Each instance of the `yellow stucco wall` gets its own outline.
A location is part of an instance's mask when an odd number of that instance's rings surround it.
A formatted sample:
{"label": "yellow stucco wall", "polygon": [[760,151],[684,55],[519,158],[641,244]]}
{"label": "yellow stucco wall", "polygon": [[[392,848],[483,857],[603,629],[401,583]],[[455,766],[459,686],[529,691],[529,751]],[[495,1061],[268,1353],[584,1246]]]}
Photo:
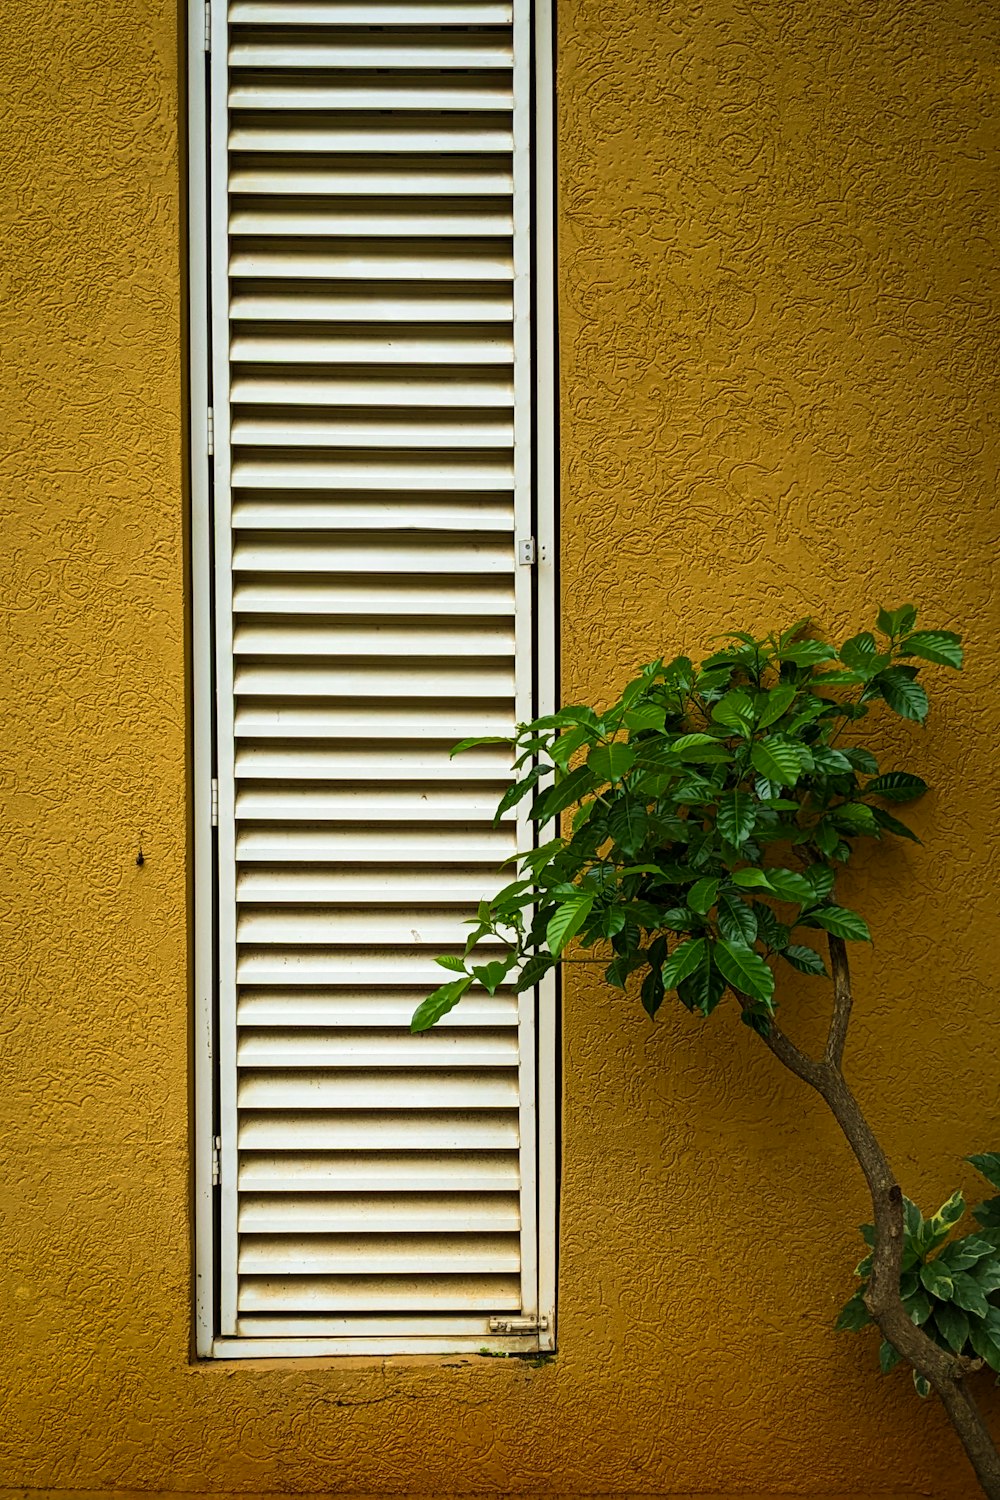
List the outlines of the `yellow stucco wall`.
{"label": "yellow stucco wall", "polygon": [[[864,1196],[823,1113],[729,1017],[704,1028],[668,1012],[654,1026],[576,979],[568,986],[560,1355],[544,1370],[501,1360],[194,1367],[189,1364],[188,903],[179,55],[176,15],[149,0],[0,1],[0,79],[13,102],[3,132],[4,557],[9,628],[3,746],[7,844],[0,1204],[4,1246],[0,1356],[0,1487],[33,1489],[371,1493],[481,1491],[970,1496],[975,1491],[937,1411],[914,1400],[903,1375],[877,1380],[871,1342],[834,1336],[830,1321],[849,1284]],[[996,447],[995,223],[988,99],[996,31],[991,1],[561,0],[559,52],[563,426],[564,685],[568,698],[611,688],[636,660],[705,642],[718,625],[770,626],[810,610],[838,631],[867,624],[878,601],[920,600],[929,621],[968,633],[970,670],[944,685],[910,759],[939,789],[916,813],[928,846],[881,852],[852,894],[872,916],[877,945],[856,964],[861,1006],[851,1071],[912,1192],[929,1205],[972,1177],[960,1155],[1000,1145],[996,1091],[995,900],[988,871],[999,702],[987,687],[997,616],[989,576]],[[805,987],[788,1010],[804,1039],[817,1035],[819,990]]]}

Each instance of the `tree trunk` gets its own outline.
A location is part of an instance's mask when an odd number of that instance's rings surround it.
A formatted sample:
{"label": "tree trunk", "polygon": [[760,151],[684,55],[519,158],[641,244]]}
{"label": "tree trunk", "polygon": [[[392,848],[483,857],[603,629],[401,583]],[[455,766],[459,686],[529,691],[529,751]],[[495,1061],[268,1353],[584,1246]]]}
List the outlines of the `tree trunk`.
{"label": "tree trunk", "polygon": [[925,1378],[942,1401],[988,1500],[1000,1500],[1000,1456],[967,1383],[967,1377],[982,1364],[943,1349],[910,1319],[900,1296],[900,1270],[904,1244],[903,1195],[885,1154],[843,1076],[841,1063],[853,1001],[846,949],[843,939],[828,937],[834,986],[834,1009],[823,1059],[816,1059],[804,1053],[775,1027],[762,1039],[780,1062],[823,1097],[865,1175],[872,1201],[875,1232],[871,1273],[864,1303],[884,1338]]}

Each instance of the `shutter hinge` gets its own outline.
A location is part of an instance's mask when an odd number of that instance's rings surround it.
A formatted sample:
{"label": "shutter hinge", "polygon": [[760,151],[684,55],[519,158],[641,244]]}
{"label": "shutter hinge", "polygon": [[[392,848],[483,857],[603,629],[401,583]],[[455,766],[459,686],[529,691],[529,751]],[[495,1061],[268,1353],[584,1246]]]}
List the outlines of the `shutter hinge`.
{"label": "shutter hinge", "polygon": [[534,536],[517,541],[517,560],[519,565],[534,565],[536,561],[536,542]]}
{"label": "shutter hinge", "polygon": [[213,777],[211,783],[211,825],[218,828],[219,820],[219,786],[218,779]]}
{"label": "shutter hinge", "polygon": [[206,429],[207,439],[207,453],[209,457],[213,456],[215,451],[214,434],[214,408],[209,407],[207,411],[207,425]]}
{"label": "shutter hinge", "polygon": [[492,1333],[505,1333],[509,1334],[526,1333],[545,1330],[549,1326],[547,1316],[537,1317],[511,1317],[507,1318],[493,1317],[489,1319],[489,1328]]}
{"label": "shutter hinge", "polygon": [[211,52],[211,0],[205,0],[204,9],[204,38],[203,36],[204,49],[206,53]]}
{"label": "shutter hinge", "polygon": [[212,1185],[217,1187],[220,1183],[221,1177],[221,1136],[213,1136],[212,1155]]}

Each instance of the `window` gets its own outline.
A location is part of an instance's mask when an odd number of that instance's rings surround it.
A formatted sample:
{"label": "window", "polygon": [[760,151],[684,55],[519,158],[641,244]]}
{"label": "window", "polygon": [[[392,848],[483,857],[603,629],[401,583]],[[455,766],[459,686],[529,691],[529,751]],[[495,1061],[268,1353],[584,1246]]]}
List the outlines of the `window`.
{"label": "window", "polygon": [[191,7],[192,438],[195,572],[197,1349],[218,1356],[553,1347],[554,1281],[554,994],[471,999],[427,1037],[407,1032],[413,1006],[444,978],[433,957],[460,948],[475,898],[509,878],[501,863],[531,836],[523,814],[493,827],[492,811],[510,772],[501,746],[449,758],[458,738],[507,731],[553,702],[552,425],[548,15],[525,0],[234,0],[213,3],[210,26],[199,4]]}

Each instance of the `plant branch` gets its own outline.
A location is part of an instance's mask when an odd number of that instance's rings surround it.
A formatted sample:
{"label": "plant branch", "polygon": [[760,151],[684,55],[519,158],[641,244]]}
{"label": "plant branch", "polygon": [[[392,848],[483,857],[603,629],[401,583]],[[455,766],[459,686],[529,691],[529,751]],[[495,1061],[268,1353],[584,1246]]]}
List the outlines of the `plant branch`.
{"label": "plant branch", "polygon": [[[824,1065],[796,1046],[787,1035],[772,1023],[769,1034],[760,1036],[764,1043],[780,1062],[794,1074],[815,1089],[819,1090],[821,1076]],[[746,1001],[744,1009],[750,1004]]]}
{"label": "plant branch", "polygon": [[828,940],[834,991],[834,1001],[823,1061],[840,1070],[852,1011],[853,999],[846,946],[844,939],[830,934]]}
{"label": "plant branch", "polygon": [[804,1053],[775,1027],[762,1040],[782,1064],[819,1094],[830,1109],[866,1179],[872,1203],[875,1233],[870,1277],[864,1303],[883,1336],[939,1395],[988,1500],[1000,1500],[1000,1457],[965,1378],[979,1367],[980,1362],[944,1350],[910,1319],[900,1295],[900,1278],[904,1241],[903,1194],[888,1159],[844,1077],[840,1066],[852,1005],[852,989],[846,949],[840,939],[830,938],[835,990],[834,1010],[825,1055],[820,1062]]}

